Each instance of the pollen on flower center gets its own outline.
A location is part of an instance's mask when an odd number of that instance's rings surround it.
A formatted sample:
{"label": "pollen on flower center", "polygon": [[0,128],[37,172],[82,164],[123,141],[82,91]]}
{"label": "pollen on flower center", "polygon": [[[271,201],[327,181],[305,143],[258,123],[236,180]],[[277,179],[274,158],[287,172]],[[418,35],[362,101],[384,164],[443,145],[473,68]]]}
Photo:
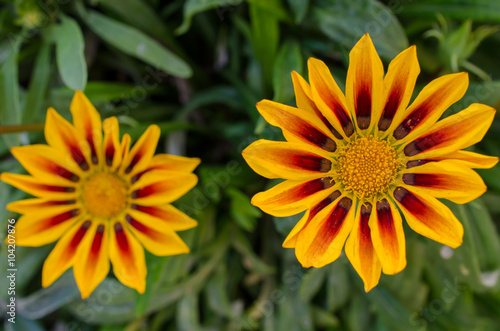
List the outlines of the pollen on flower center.
{"label": "pollen on flower center", "polygon": [[371,136],[357,139],[346,146],[341,150],[338,159],[338,175],[346,190],[352,192],[359,198],[370,198],[375,196],[379,193],[385,193],[395,178],[400,164],[395,150],[387,141]]}
{"label": "pollen on flower center", "polygon": [[83,184],[82,201],[90,214],[96,217],[103,218],[110,218],[117,215],[126,207],[127,197],[127,185],[115,175],[107,173],[99,173],[92,176]]}

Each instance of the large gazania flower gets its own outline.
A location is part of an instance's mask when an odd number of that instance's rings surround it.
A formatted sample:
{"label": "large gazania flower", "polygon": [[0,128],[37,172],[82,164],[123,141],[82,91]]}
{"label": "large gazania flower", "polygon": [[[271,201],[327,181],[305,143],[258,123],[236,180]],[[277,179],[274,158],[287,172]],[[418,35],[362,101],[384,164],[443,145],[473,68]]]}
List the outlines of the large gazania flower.
{"label": "large gazania flower", "polygon": [[243,151],[244,158],[257,173],[268,178],[282,178],[287,180],[253,197],[252,203],[271,215],[288,216],[307,210],[286,239],[282,246],[295,249],[296,256],[304,267],[322,267],[338,258],[345,243],[346,255],[364,282],[367,292],[379,282],[381,270],[387,274],[396,274],[406,266],[405,247],[401,211],[410,227],[422,235],[454,248],[462,243],[463,227],[449,209],[436,198],[444,198],[457,203],[466,203],[480,196],[486,189],[482,179],[472,168],[491,168],[499,159],[461,150],[481,140],[492,122],[495,110],[485,105],[475,104],[460,112],[437,122],[445,110],[463,96],[468,86],[467,73],[450,74],[434,80],[423,89],[408,108],[419,69],[415,46],[411,47],[399,54],[390,64],[385,78],[382,63],[368,35],[365,35],[351,51],[345,95],[340,90],[324,62],[311,58],[308,62],[310,86],[297,72],[292,72],[297,108],[265,100],[257,104],[258,110],[269,123],[282,129],[287,142],[258,140]]}
{"label": "large gazania flower", "polygon": [[82,92],[76,92],[70,107],[72,113],[74,125],[65,120],[52,107],[48,110],[45,126],[45,135],[48,145],[42,144],[11,148],[11,152],[31,175],[4,173],[0,175],[2,180],[36,197],[11,203],[6,209],[22,214],[15,226],[16,244],[22,246],[41,246],[58,240],[56,245],[44,263],[42,275],[42,284],[45,288],[52,283],[66,270],[72,266],[76,281],[83,298],[87,298],[109,272],[111,260],[114,274],[122,283],[143,293],[146,285],[145,279],[147,273],[143,246],[153,254],[161,256],[188,253],[189,249],[175,231],[188,229],[197,226],[196,222],[170,204],[197,184],[197,176],[191,173],[199,163],[199,159],[159,154],[153,157],[161,131],[158,126],[152,124],[130,149],[130,136],[125,134],[120,143],[117,117],[106,118],[101,126],[100,115]]}

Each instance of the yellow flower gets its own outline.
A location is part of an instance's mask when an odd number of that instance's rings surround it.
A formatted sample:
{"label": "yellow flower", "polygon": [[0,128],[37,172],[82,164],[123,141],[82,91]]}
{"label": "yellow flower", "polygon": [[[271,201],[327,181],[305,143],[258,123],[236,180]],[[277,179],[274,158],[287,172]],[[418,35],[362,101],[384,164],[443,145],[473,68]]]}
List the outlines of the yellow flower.
{"label": "yellow flower", "polygon": [[118,122],[115,116],[105,119],[101,126],[100,115],[82,92],[77,91],[70,106],[74,125],[65,120],[52,108],[48,109],[45,126],[45,135],[48,145],[42,144],[11,148],[11,152],[32,176],[7,173],[0,174],[2,180],[36,197],[11,203],[6,209],[22,214],[15,226],[16,244],[22,246],[39,246],[58,241],[43,265],[42,284],[45,288],[53,283],[61,274],[72,266],[76,281],[83,299],[88,297],[109,272],[111,260],[114,274],[123,284],[143,293],[146,285],[146,266],[143,246],[152,253],[159,256],[187,253],[190,249],[174,231],[185,230],[197,226],[196,222],[170,204],[197,184],[197,176],[191,173],[199,163],[199,159],[159,154],[153,157],[161,133],[158,126],[152,124],[130,149],[130,136],[126,133],[120,143]]}
{"label": "yellow flower", "polygon": [[377,285],[382,271],[386,274],[398,274],[406,265],[405,241],[400,210],[411,228],[422,235],[454,248],[462,244],[463,227],[450,210],[435,198],[444,198],[460,204],[471,201],[486,191],[482,178],[470,168],[491,168],[499,159],[461,150],[480,141],[491,124],[495,113],[493,108],[480,104],[473,104],[465,110],[437,122],[445,110],[463,96],[468,86],[467,73],[450,74],[436,79],[426,86],[408,107],[409,102],[420,70],[414,45],[402,52],[390,64],[385,78],[383,66],[369,36],[365,34],[351,51],[346,86],[346,96],[342,93],[323,62],[311,57],[308,62],[310,86],[297,72],[292,72],[297,108],[291,107],[266,100],[259,102],[257,108],[267,122],[282,129],[287,142],[257,140],[243,151],[244,158],[254,171],[267,178],[282,178],[287,180],[266,191],[256,194],[251,202],[272,216],[289,216],[307,210],[285,240],[283,247],[295,249],[296,256],[304,267],[321,267],[338,259],[345,242],[346,255],[364,282],[366,292]]}

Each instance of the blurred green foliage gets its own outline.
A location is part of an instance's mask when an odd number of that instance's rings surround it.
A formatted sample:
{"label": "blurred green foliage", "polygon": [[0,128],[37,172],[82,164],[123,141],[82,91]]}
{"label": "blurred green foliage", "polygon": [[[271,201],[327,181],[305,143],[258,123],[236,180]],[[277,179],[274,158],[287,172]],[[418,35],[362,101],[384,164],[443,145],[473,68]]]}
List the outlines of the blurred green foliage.
{"label": "blurred green foliage", "polygon": [[[180,234],[192,249],[192,254],[163,258],[147,255],[148,273],[146,293],[141,295],[117,282],[111,274],[88,299],[82,302],[70,271],[48,288],[41,289],[41,266],[51,247],[18,248],[17,324],[4,323],[6,330],[289,330],[500,330],[500,166],[480,172],[490,189],[483,197],[466,205],[448,204],[465,228],[464,244],[455,251],[406,230],[408,267],[396,276],[382,276],[380,285],[367,294],[345,256],[322,269],[302,269],[291,250],[282,248],[280,244],[301,215],[279,219],[264,214],[250,204],[250,196],[274,184],[250,171],[239,152],[258,138],[282,140],[281,132],[265,123],[256,111],[255,103],[264,98],[294,105],[290,70],[305,74],[305,62],[310,55],[326,61],[341,87],[345,79],[349,50],[364,33],[369,32],[385,64],[410,44],[416,44],[422,71],[417,84],[417,91],[437,76],[458,70],[469,70],[471,83],[466,96],[444,115],[456,112],[475,102],[500,107],[500,4],[495,0],[384,1],[366,0],[173,0],[169,2],[132,0],[2,0],[0,4],[0,125],[18,126],[18,133],[2,134],[0,141],[0,171],[20,172],[24,171],[8,151],[11,146],[44,142],[42,127],[47,107],[52,106],[69,119],[69,106],[74,90],[82,88],[104,117],[118,116],[122,132],[129,132],[134,140],[153,122],[163,129],[158,151],[200,157],[199,185],[175,204],[200,222],[198,227]],[[487,136],[473,150],[500,157],[500,120],[497,116]],[[24,193],[0,182],[0,223],[3,230],[8,217],[17,217],[4,209],[8,202],[26,197]],[[2,258],[0,297],[5,308],[6,258]],[[6,256],[6,245],[1,245],[1,256]]]}

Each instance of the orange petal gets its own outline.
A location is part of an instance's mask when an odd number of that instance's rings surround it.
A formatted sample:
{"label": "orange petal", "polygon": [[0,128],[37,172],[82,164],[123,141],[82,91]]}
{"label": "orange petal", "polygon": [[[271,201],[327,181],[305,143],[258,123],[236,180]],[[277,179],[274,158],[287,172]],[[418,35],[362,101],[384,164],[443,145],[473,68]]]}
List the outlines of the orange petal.
{"label": "orange petal", "polygon": [[269,124],[276,126],[281,128],[286,139],[291,142],[302,142],[319,147],[329,152],[334,152],[337,147],[334,136],[328,128],[315,116],[309,113],[300,111],[298,108],[291,107],[267,100],[264,100],[257,103],[257,109]]}
{"label": "orange petal", "polygon": [[416,232],[424,236],[453,248],[460,246],[463,240],[463,227],[450,210],[443,204],[431,196],[421,192],[417,193],[410,191],[410,188],[398,187],[394,190],[393,195],[399,207],[402,211],[409,226]]}
{"label": "orange petal", "polygon": [[143,247],[140,244],[121,222],[116,222],[112,225],[112,229],[110,235],[110,247],[109,254],[111,262],[113,266],[113,271],[120,282],[127,286],[136,289],[140,294],[144,293],[146,285],[146,276],[147,272]]}
{"label": "orange petal", "polygon": [[71,103],[70,108],[73,118],[73,122],[77,130],[79,130],[89,145],[91,158],[93,164],[98,164],[99,162],[102,139],[102,134],[101,119],[100,115],[95,108],[84,94],[82,91],[76,91]]}
{"label": "orange petal", "polygon": [[155,218],[151,217],[146,214],[130,210],[126,218],[129,229],[148,251],[157,256],[165,256],[181,254],[189,252],[189,249],[179,236],[172,230],[166,227],[161,226],[162,224],[157,222]]}
{"label": "orange petal", "polygon": [[373,244],[385,274],[396,274],[405,268],[406,264],[406,257],[405,240],[401,216],[396,207],[386,199],[376,202],[376,208],[372,214],[369,221]]}
{"label": "orange petal", "polygon": [[129,155],[124,156],[123,163],[120,171],[125,173],[132,177],[136,174],[146,169],[152,158],[155,152],[156,148],[160,135],[160,128],[156,125],[152,125],[148,127],[148,128],[134,145],[128,154]]}
{"label": "orange petal", "polygon": [[0,177],[1,180],[36,197],[44,198],[61,201],[70,201],[76,198],[75,189],[76,191],[74,184],[66,186],[52,185],[28,175],[24,175],[7,173],[2,173]]}
{"label": "orange petal", "polygon": [[393,135],[397,140],[407,141],[411,140],[423,132],[427,131],[439,119],[446,109],[461,98],[466,92],[468,85],[468,74],[464,73],[451,74],[443,76],[432,81],[422,90],[414,101],[407,110],[403,119],[394,130]]}
{"label": "orange petal", "polygon": [[349,55],[350,60],[347,74],[346,85],[346,93],[347,105],[351,111],[359,129],[363,130],[371,128],[380,116],[381,110],[381,96],[383,92],[383,80],[384,72],[383,65],[370,38],[369,34],[365,34],[352,49]]}
{"label": "orange petal", "polygon": [[353,228],[346,242],[345,251],[346,255],[356,271],[363,281],[365,291],[368,292],[379,283],[381,272],[381,265],[373,246],[370,228],[368,224],[372,207],[370,204],[364,205],[359,204],[356,214],[356,218],[354,222]]}
{"label": "orange petal", "polygon": [[196,167],[200,164],[201,160],[198,158],[192,158],[181,156],[172,155],[166,154],[156,154],[152,159],[147,169],[148,170],[166,170],[178,172],[193,172]]}
{"label": "orange petal", "polygon": [[82,134],[78,131],[67,121],[58,114],[53,108],[49,108],[47,113],[44,132],[46,140],[50,146],[71,156],[71,157],[81,169],[85,171],[89,169],[90,159],[90,152],[89,147]]}
{"label": "orange petal", "polygon": [[33,145],[11,148],[11,152],[18,160],[28,172],[38,179],[49,182],[56,185],[70,185],[80,180],[81,170],[69,155],[65,155],[59,151],[46,145]]}
{"label": "orange petal", "polygon": [[298,180],[304,180],[324,177],[326,173],[331,170],[332,162],[324,151],[318,148],[308,147],[307,145],[299,143],[279,142],[262,140],[258,140],[246,148],[242,153],[243,157],[251,168],[258,173],[269,178],[280,178]]}
{"label": "orange petal", "polygon": [[459,163],[449,160],[428,163],[423,165],[406,170],[402,177],[404,183],[411,186],[415,192],[423,191],[437,198],[444,198],[460,204],[469,202],[481,196],[487,189],[481,177],[473,170]]}
{"label": "orange petal", "polygon": [[87,298],[94,290],[106,277],[110,270],[110,266],[108,254],[109,250],[109,236],[107,223],[99,223],[94,221],[86,236],[81,243],[76,255],[73,268],[75,279],[81,293],[82,299]]}
{"label": "orange petal", "polygon": [[288,180],[281,183],[266,191],[256,194],[252,199],[252,204],[260,208],[265,212],[274,216],[282,217],[294,215],[307,209],[315,205],[335,190],[335,183],[331,177],[324,177],[307,181],[298,181]]}
{"label": "orange petal", "polygon": [[334,80],[327,66],[321,61],[310,57],[308,61],[309,76],[309,80],[311,84],[313,98],[317,106],[322,113],[339,133],[343,134],[347,137],[351,136],[354,131],[354,127],[350,115],[347,110],[346,101],[344,95]]}
{"label": "orange petal", "polygon": [[377,128],[381,131],[393,132],[395,124],[401,121],[404,116],[405,110],[411,98],[417,78],[420,72],[420,69],[415,46],[412,46],[399,54],[396,58],[391,61],[386,75],[383,82],[384,86],[384,90],[382,100],[383,110]]}
{"label": "orange petal", "polygon": [[81,220],[65,233],[58,241],[56,245],[47,258],[44,263],[42,273],[42,287],[48,287],[68,269],[72,266],[75,259],[75,256],[79,246],[91,225],[91,220]]}
{"label": "orange petal", "polygon": [[340,255],[343,246],[353,226],[354,220],[354,214],[353,201],[347,197],[339,198],[338,203],[333,203],[314,216],[298,235],[295,247],[295,251],[297,258],[303,267],[314,267],[318,268],[330,263],[337,259]]}
{"label": "orange petal", "polygon": [[431,157],[440,156],[464,148],[468,147],[480,141],[484,136],[491,124],[495,115],[495,109],[482,104],[473,104],[466,109],[458,113],[448,117],[440,121],[427,132],[418,137],[404,146],[404,153],[411,160],[423,159]]}

